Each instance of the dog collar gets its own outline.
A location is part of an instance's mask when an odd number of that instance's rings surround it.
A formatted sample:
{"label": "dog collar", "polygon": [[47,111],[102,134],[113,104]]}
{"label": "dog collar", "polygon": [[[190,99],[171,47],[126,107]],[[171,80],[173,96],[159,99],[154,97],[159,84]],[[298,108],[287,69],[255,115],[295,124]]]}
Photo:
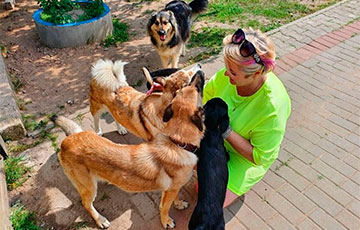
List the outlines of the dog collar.
{"label": "dog collar", "polygon": [[182,143],[177,141],[170,137],[169,138],[170,140],[179,147],[193,153],[195,153],[195,151],[196,151],[198,147],[194,145],[187,143]]}

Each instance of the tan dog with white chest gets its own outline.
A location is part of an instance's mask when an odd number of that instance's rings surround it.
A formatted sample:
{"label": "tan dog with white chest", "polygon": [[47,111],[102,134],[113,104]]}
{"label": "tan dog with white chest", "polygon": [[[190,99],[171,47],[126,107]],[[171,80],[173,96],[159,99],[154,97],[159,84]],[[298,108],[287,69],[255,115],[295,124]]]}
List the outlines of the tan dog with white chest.
{"label": "tan dog with white chest", "polygon": [[197,158],[194,152],[200,144],[204,129],[202,107],[202,91],[204,83],[204,75],[203,71],[198,71],[187,86],[179,90],[173,100],[167,104],[162,118],[165,132],[157,134],[152,141],[147,142],[136,145],[127,145],[117,144],[90,131],[84,131],[74,122],[64,117],[54,117],[53,119],[69,136],[63,140],[58,157],[65,173],[71,181],[81,196],[83,205],[93,218],[99,227],[104,228],[109,227],[110,223],[105,217],[101,216],[93,206],[97,191],[97,180],[105,180],[128,192],[142,192],[156,190],[163,190],[160,206],[160,214],[162,226],[172,228],[176,225],[169,215],[169,210],[173,201],[176,208],[183,209],[189,205],[185,202],[178,199],[178,193],[182,186],[186,184],[191,177],[193,168],[197,162]]}
{"label": "tan dog with white chest", "polygon": [[[148,95],[139,91],[128,85],[123,70],[126,62],[118,61],[114,63],[112,61],[100,59],[92,68],[92,75],[90,85],[89,97],[90,105],[90,111],[94,119],[94,124],[95,132],[101,135],[102,131],[99,125],[99,120],[102,113],[108,110],[116,121],[118,131],[121,135],[127,133],[127,130],[133,134],[145,140],[152,140],[156,134],[163,131],[164,127],[162,120],[163,112],[168,103],[173,99],[177,90],[188,84],[192,76],[200,69],[200,65],[196,65],[191,69],[186,71],[182,70],[176,72],[170,76],[165,78],[156,78],[154,84],[161,93],[152,93]],[[147,69],[143,68],[144,73],[148,81],[152,81],[150,74]]]}

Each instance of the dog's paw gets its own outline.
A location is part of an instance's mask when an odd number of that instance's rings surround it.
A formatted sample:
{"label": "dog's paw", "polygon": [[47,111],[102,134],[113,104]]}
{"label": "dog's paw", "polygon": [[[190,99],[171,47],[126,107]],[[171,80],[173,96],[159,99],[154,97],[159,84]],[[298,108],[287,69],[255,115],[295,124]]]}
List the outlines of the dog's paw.
{"label": "dog's paw", "polygon": [[108,228],[110,226],[110,222],[104,217],[100,215],[97,221],[96,222],[99,227],[103,229],[106,228]]}
{"label": "dog's paw", "polygon": [[100,136],[103,136],[103,134],[102,130],[100,130],[96,133]]}
{"label": "dog's paw", "polygon": [[181,200],[174,200],[174,207],[179,210],[183,210],[187,208],[189,206],[188,202]]}
{"label": "dog's paw", "polygon": [[166,221],[162,221],[162,224],[165,229],[170,228],[175,228],[175,221],[170,217],[168,217]]}
{"label": "dog's paw", "polygon": [[123,125],[117,124],[117,131],[120,135],[124,135],[128,133],[128,131],[126,130],[127,129],[122,126]]}

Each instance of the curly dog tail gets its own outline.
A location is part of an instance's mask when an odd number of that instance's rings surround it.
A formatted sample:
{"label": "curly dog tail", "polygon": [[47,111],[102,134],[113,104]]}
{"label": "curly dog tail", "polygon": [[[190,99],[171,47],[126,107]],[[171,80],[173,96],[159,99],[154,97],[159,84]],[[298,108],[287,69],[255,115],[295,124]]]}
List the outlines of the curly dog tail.
{"label": "curly dog tail", "polygon": [[124,66],[129,63],[119,60],[114,62],[114,64],[111,60],[105,59],[100,59],[94,64],[92,66],[91,74],[92,74],[91,78],[96,81],[96,83],[103,87],[110,89],[110,90],[114,91],[119,87],[124,86],[128,86],[124,72]]}

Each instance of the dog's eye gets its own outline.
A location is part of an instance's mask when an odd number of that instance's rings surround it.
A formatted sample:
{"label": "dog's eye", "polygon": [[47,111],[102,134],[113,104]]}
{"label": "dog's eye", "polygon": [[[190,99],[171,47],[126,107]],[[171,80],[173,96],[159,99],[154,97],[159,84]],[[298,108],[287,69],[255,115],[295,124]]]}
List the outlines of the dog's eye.
{"label": "dog's eye", "polygon": [[155,25],[159,25],[159,21],[155,21]]}
{"label": "dog's eye", "polygon": [[167,25],[167,22],[165,21],[164,20],[163,25]]}

